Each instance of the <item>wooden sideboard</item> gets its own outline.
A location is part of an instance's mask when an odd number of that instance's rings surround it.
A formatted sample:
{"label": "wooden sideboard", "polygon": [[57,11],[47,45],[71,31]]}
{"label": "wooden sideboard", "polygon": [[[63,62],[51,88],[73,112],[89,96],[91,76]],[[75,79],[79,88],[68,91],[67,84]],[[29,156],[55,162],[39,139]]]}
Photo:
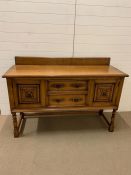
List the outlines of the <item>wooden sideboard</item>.
{"label": "wooden sideboard", "polygon": [[[114,122],[116,110],[118,109],[121,94],[124,80],[128,75],[122,72],[114,67],[110,65],[110,58],[50,58],[28,57],[15,57],[15,65],[10,68],[2,77],[7,79],[8,92],[9,94],[10,108],[12,113],[14,130],[14,137],[18,137],[20,133],[20,129],[24,120],[25,120],[25,116],[29,116],[37,113],[41,114],[60,115],[80,113],[84,113],[90,111],[95,111],[99,113],[105,120],[109,127],[108,128],[109,132],[114,130]],[[107,109],[111,109],[112,111],[111,119],[109,122],[102,111]],[[18,117],[15,113],[20,113],[20,119],[18,122]]]}

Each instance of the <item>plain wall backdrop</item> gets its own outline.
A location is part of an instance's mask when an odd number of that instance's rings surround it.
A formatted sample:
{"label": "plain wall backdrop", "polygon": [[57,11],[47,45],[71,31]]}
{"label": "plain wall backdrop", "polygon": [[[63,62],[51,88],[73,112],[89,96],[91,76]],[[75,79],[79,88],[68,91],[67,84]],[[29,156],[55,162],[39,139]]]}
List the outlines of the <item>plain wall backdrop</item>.
{"label": "plain wall backdrop", "polygon": [[[77,56],[97,57],[98,56],[111,57],[111,64],[122,70],[130,75],[131,73],[131,0],[60,0],[0,0],[0,75],[2,76],[9,67],[14,64],[14,56],[45,56],[58,57],[62,56],[66,57]],[[131,95],[131,78],[126,78],[123,89],[123,91],[119,110],[123,111],[127,111],[131,110],[130,93]],[[2,114],[10,114],[7,88],[5,79],[0,78],[0,107]],[[75,24],[75,30],[73,29]]]}

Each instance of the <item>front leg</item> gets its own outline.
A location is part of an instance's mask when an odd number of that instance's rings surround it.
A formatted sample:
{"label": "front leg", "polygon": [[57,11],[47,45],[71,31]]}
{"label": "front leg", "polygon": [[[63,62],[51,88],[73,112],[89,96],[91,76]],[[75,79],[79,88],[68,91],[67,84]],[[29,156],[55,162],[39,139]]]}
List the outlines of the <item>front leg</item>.
{"label": "front leg", "polygon": [[109,132],[113,132],[114,130],[114,121],[115,119],[116,109],[113,109],[111,119],[111,121],[109,125],[109,130],[108,128]]}
{"label": "front leg", "polygon": [[17,119],[16,114],[15,112],[12,112],[13,123],[14,129],[14,137],[19,137],[19,134],[18,123]]}
{"label": "front leg", "polygon": [[20,115],[22,119],[26,118],[24,117],[24,113],[22,112],[20,112]]}

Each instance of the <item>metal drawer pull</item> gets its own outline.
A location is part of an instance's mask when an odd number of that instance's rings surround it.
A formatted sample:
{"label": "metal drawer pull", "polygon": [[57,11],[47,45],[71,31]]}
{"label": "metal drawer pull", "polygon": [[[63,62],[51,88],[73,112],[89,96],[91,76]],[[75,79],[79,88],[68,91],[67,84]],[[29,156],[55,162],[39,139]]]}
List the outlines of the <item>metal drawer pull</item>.
{"label": "metal drawer pull", "polygon": [[63,102],[65,100],[63,99],[54,99],[52,100],[58,103]]}
{"label": "metal drawer pull", "polygon": [[84,84],[78,83],[72,83],[71,86],[75,88],[83,87]]}
{"label": "metal drawer pull", "polygon": [[82,98],[71,98],[70,100],[74,102],[79,102],[83,100]]}
{"label": "metal drawer pull", "polygon": [[51,87],[55,88],[59,88],[57,89],[64,87],[64,84],[52,84]]}

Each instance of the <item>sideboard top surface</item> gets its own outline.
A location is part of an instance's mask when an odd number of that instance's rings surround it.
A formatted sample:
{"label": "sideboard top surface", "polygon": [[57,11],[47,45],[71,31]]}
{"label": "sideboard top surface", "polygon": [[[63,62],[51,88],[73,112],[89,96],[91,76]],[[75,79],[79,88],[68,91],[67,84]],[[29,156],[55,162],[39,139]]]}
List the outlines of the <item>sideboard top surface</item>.
{"label": "sideboard top surface", "polygon": [[120,71],[112,66],[68,66],[60,65],[62,66],[50,65],[14,65],[7,71],[3,77],[40,77],[81,77],[98,76],[128,76],[128,75]]}
{"label": "sideboard top surface", "polygon": [[96,77],[100,76],[102,77],[111,76],[116,77],[114,76],[124,77],[129,76],[121,71],[110,65],[110,58],[60,58],[47,58],[27,57],[16,57],[15,60],[15,65],[10,68],[3,76],[3,78],[28,77],[77,77]]}

